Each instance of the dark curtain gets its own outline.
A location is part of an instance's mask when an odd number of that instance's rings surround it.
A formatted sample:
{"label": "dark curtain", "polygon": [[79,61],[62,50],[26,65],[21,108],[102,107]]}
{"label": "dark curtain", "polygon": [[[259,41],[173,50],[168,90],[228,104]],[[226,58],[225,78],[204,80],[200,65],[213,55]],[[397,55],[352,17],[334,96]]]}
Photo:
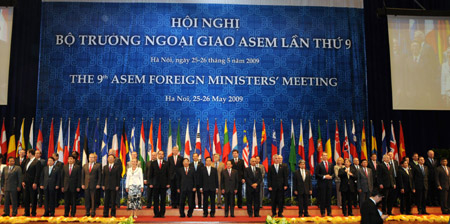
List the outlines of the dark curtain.
{"label": "dark curtain", "polygon": [[[367,65],[369,119],[374,121],[376,134],[378,142],[378,149],[381,145],[381,120],[385,120],[385,126],[388,138],[390,133],[390,120],[394,121],[397,143],[399,130],[398,120],[402,121],[405,137],[406,150],[408,155],[418,151],[423,156],[429,148],[450,148],[450,112],[444,111],[392,111],[392,101],[389,52],[388,44],[387,21],[386,16],[378,16],[376,10],[384,6],[398,8],[419,8],[413,0],[364,0]],[[12,119],[16,117],[14,133],[18,134],[22,118],[26,118],[25,129],[25,138],[27,138],[31,119],[35,115],[38,74],[40,32],[41,0],[18,0],[14,11],[14,15],[8,98],[8,106],[0,106],[1,116],[6,118],[6,126],[9,137],[11,133]],[[450,1],[444,0],[421,0],[419,1],[427,10],[450,10]],[[35,122],[35,131],[40,123]]]}

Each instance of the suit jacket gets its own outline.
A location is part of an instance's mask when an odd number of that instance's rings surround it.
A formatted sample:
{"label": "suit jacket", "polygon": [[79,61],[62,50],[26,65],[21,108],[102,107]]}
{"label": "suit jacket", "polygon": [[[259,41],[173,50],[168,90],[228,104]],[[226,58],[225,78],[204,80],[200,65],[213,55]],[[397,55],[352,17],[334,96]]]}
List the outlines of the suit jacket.
{"label": "suit jacket", "polygon": [[[441,186],[444,190],[449,190],[450,176],[449,174],[448,176],[446,172],[443,167],[444,166],[440,166],[436,168],[436,175],[435,179],[436,181],[437,187]],[[448,166],[447,168],[450,174],[450,169]]]}
{"label": "suit jacket", "polygon": [[216,162],[213,162],[212,165],[213,168],[214,166],[217,170],[218,175],[218,179],[219,183],[218,184],[220,190],[221,188],[221,176],[222,172],[225,168],[225,164],[223,162],[219,162],[218,165],[218,167],[216,167]]}
{"label": "suit jacket", "polygon": [[[340,169],[338,175],[341,180],[340,187],[340,191],[343,192],[356,192],[356,185],[355,181],[357,180],[357,169],[353,166],[352,168],[351,166],[348,168],[344,167]],[[347,175],[347,172],[345,172],[346,169],[350,169],[350,171],[353,175],[354,176]]]}
{"label": "suit jacket", "polygon": [[378,212],[377,205],[376,207],[375,203],[370,199],[364,202],[361,207],[361,224],[381,224],[384,222],[383,221]]}
{"label": "suit jacket", "polygon": [[68,191],[72,192],[76,192],[76,188],[81,188],[81,167],[75,164],[73,166],[72,171],[69,175],[69,164],[67,164],[63,166],[62,179],[63,184],[62,187],[64,187],[64,192],[68,192]]}
{"label": "suit jacket", "polygon": [[47,190],[47,189],[52,190],[56,190],[55,187],[60,186],[60,176],[61,176],[59,167],[55,165],[54,165],[50,174],[49,170],[50,172],[50,168],[49,166],[45,166],[43,169],[43,171],[40,178],[40,186],[44,186],[44,189]]}
{"label": "suit jacket", "polygon": [[61,171],[62,170],[64,165],[64,163],[60,161],[55,161],[55,162],[54,166],[58,167]]}
{"label": "suit jacket", "polygon": [[[29,160],[28,159],[27,164],[30,163],[30,165],[28,166],[28,170],[22,171],[24,172],[23,183],[24,181],[27,185],[34,184],[39,184],[40,179],[41,175],[42,167],[40,161],[36,159],[32,160],[34,161]],[[25,169],[26,169],[27,165],[25,165]]]}
{"label": "suit jacket", "polygon": [[150,175],[151,165],[152,161],[147,161],[146,164],[145,168],[144,181],[147,180],[147,185],[150,185],[152,181],[149,180],[151,180]]}
{"label": "suit jacket", "polygon": [[200,177],[198,185],[202,188],[203,191],[213,191],[215,192],[219,187],[218,176],[217,169],[211,166],[210,175],[208,175],[207,168],[205,165],[200,171],[200,173],[199,177]]}
{"label": "suit jacket", "polygon": [[238,189],[238,185],[240,182],[238,176],[238,171],[233,169],[231,171],[231,177],[229,174],[227,169],[224,169],[222,172],[221,189],[226,191],[224,192],[227,193],[234,193],[234,191]]}
{"label": "suit jacket", "polygon": [[[319,187],[323,187],[325,186],[332,187],[332,179],[335,177],[334,168],[333,164],[328,162],[328,172],[327,172],[323,161],[320,163],[319,163],[315,169],[316,177],[318,181]],[[329,180],[322,178],[327,174],[331,176],[333,178]],[[342,180],[341,181],[342,183]]]}
{"label": "suit jacket", "polygon": [[17,188],[21,186],[22,180],[22,171],[20,166],[15,165],[10,173],[9,168],[9,166],[4,167],[3,170],[1,178],[1,185],[3,189],[4,187],[4,191],[17,191]]}
{"label": "suit jacket", "polygon": [[370,161],[369,159],[368,164],[368,168],[370,168],[372,172],[373,184],[374,185],[378,185],[377,180],[378,179],[377,174],[377,170],[380,165],[381,163],[378,161],[376,161],[376,167],[377,169],[375,169],[375,167],[371,159]]}
{"label": "suit jacket", "polygon": [[98,185],[101,186],[101,171],[100,166],[94,164],[92,168],[91,172],[89,172],[89,163],[86,163],[83,167],[82,169],[81,182],[82,185],[85,185],[86,189],[90,189],[92,190],[96,189],[97,184]]}
{"label": "suit jacket", "polygon": [[198,181],[196,182],[197,186],[200,184],[200,180],[201,176],[200,177],[200,172],[204,166],[204,164],[199,160],[197,164],[197,170],[195,170],[194,163],[195,162],[191,162],[189,166],[190,168],[194,169],[195,176]]}
{"label": "suit jacket", "polygon": [[268,174],[267,179],[268,177],[268,186],[270,189],[270,186],[273,190],[284,189],[285,186],[288,186],[288,178],[285,171],[284,172],[285,167],[280,165],[279,168],[278,173],[277,173],[274,165],[269,166]]}
{"label": "suit jacket", "polygon": [[294,191],[297,191],[299,195],[305,194],[309,195],[309,191],[312,190],[312,183],[311,178],[310,171],[305,169],[305,181],[303,181],[303,178],[301,174],[300,170],[296,170],[293,177],[293,187]]}
{"label": "suit jacket", "polygon": [[399,175],[399,171],[400,167],[398,161],[394,160],[390,161],[393,162],[389,165],[391,165],[391,170],[393,170],[394,179],[395,177],[396,179]]}
{"label": "suit jacket", "polygon": [[428,167],[429,173],[428,179],[430,183],[436,183],[436,170],[439,165],[440,167],[438,160],[434,159],[433,164],[428,157],[425,159],[425,163],[424,165]]}
{"label": "suit jacket", "polygon": [[396,180],[395,180],[392,167],[391,166],[389,170],[384,162],[382,163],[381,163],[377,170],[377,181],[379,185],[383,185],[384,188],[393,188],[393,185],[396,185]]}
{"label": "suit jacket", "polygon": [[245,170],[244,161],[242,159],[238,159],[238,161],[236,164],[234,158],[230,160],[232,164],[232,169],[237,170],[238,172],[238,178],[241,182],[242,179],[244,179],[244,168]]}
{"label": "suit jacket", "polygon": [[[258,192],[260,191],[260,186],[262,182],[262,178],[261,169],[257,167],[255,167],[255,174],[253,173],[252,168],[250,165],[249,167],[245,168],[244,173],[244,177],[246,185],[246,191],[253,192],[255,191]],[[250,185],[253,185],[255,182],[257,185],[256,189],[255,189]]]}
{"label": "suit jacket", "polygon": [[373,188],[373,174],[372,169],[371,169],[367,167],[367,177],[366,174],[363,168],[362,168],[358,171],[357,172],[357,189],[362,191],[363,192],[372,192]]}
{"label": "suit jacket", "polygon": [[113,164],[111,171],[109,169],[109,163],[103,167],[102,174],[102,187],[105,187],[105,190],[115,190],[117,189],[115,188],[120,186],[121,177],[122,179],[121,173],[119,167]]}
{"label": "suit jacket", "polygon": [[177,157],[176,166],[175,163],[174,156],[172,156],[168,157],[169,169],[169,176],[171,181],[177,179],[175,179],[178,172],[177,171],[178,169],[183,167],[182,161],[184,160],[182,158],[179,154]]}
{"label": "suit jacket", "polygon": [[406,173],[406,171],[402,168],[400,169],[399,170],[399,177],[398,188],[400,189],[404,189],[406,193],[407,192],[411,192],[414,188],[413,175],[411,171],[407,171],[410,173]]}
{"label": "suit jacket", "polygon": [[[15,165],[19,166],[19,168],[20,166],[23,173],[25,172],[25,165],[27,164],[28,160],[26,157],[26,155],[23,160],[22,164],[20,163],[20,159],[19,157],[15,158]],[[45,163],[44,166],[46,165]]]}
{"label": "suit jacket", "polygon": [[[194,187],[198,184],[196,184],[197,181],[195,177],[195,173],[194,169],[190,168],[189,169],[187,174],[186,175],[185,168],[183,167],[177,169],[176,182],[176,188],[180,190],[181,191],[192,191]],[[198,190],[200,189],[195,189]]]}
{"label": "suit jacket", "polygon": [[158,160],[156,160],[151,163],[150,170],[150,184],[153,185],[153,188],[166,188],[167,185],[169,185],[169,165],[167,161],[163,160],[162,161],[161,170],[159,167]]}
{"label": "suit jacket", "polygon": [[413,168],[413,178],[414,186],[416,190],[428,190],[428,177],[429,175],[428,168],[427,166],[423,166],[424,170],[424,173],[422,173],[422,171],[419,165],[418,165]]}

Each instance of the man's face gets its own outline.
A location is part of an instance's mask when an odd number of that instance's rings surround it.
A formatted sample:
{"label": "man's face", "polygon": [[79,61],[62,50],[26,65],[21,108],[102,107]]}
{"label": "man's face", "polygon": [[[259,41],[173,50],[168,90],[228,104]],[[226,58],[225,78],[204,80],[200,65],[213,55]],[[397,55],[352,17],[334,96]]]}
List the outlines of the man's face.
{"label": "man's face", "polygon": [[197,162],[199,157],[198,154],[194,154],[193,156],[193,160],[196,162]]}
{"label": "man's face", "polygon": [[255,157],[257,165],[258,164],[260,164],[260,157],[258,155],[257,157]]}
{"label": "man's face", "polygon": [[132,152],[132,158],[138,159],[137,158],[138,155],[137,152]]}
{"label": "man's face", "polygon": [[278,160],[278,164],[282,164],[283,160],[283,157],[282,156],[278,156],[277,158]]}
{"label": "man's face", "polygon": [[387,155],[383,156],[383,161],[387,163],[389,163],[390,159],[391,158]]}
{"label": "man's face", "polygon": [[418,154],[414,154],[413,157],[412,157],[414,161],[418,161],[419,158]]}
{"label": "man's face", "polygon": [[108,163],[114,163],[114,159],[115,160],[114,156],[108,156]]}
{"label": "man's face", "polygon": [[95,161],[95,156],[93,155],[89,155],[89,162],[92,163]]}
{"label": "man's face", "polygon": [[157,153],[156,152],[152,152],[151,156],[151,160],[156,160],[157,158]]}
{"label": "man's face", "polygon": [[69,164],[74,164],[75,161],[73,157],[69,157],[68,160]]}
{"label": "man's face", "polygon": [[35,153],[35,157],[38,159],[40,159],[42,155],[41,151],[36,151]]}
{"label": "man's face", "polygon": [[305,169],[306,166],[305,163],[300,163],[299,165],[300,169]]}
{"label": "man's face", "polygon": [[434,158],[434,151],[430,150],[427,154],[429,158]]}
{"label": "man's face", "polygon": [[389,152],[388,155],[391,161],[394,157],[393,152]]}
{"label": "man's face", "polygon": [[442,160],[441,162],[442,166],[447,166],[447,160]]}
{"label": "man's face", "polygon": [[404,168],[408,168],[408,161],[407,163],[406,161],[402,163],[402,167]]}
{"label": "man's face", "polygon": [[239,155],[237,151],[235,151],[232,153],[233,157],[234,158],[238,158],[238,154]]}
{"label": "man's face", "polygon": [[48,166],[53,166],[54,164],[54,160],[50,159],[49,158],[47,162]]}
{"label": "man's face", "polygon": [[164,152],[163,151],[159,151],[158,153],[158,157],[160,160],[164,159]]}
{"label": "man's face", "polygon": [[20,158],[21,157],[25,157],[26,152],[24,151],[26,150],[21,150],[19,153]]}
{"label": "man's face", "polygon": [[368,163],[367,161],[363,161],[361,164],[362,167],[367,167]]}
{"label": "man's face", "polygon": [[256,164],[256,159],[254,158],[253,157],[250,161],[251,166],[255,166]]}
{"label": "man's face", "polygon": [[14,158],[11,158],[7,161],[9,161],[9,165],[12,166],[16,165],[15,164],[15,162]]}
{"label": "man's face", "polygon": [[214,160],[215,162],[219,162],[220,160],[220,159],[219,155],[214,155]]}
{"label": "man's face", "polygon": [[358,158],[354,158],[353,161],[354,165],[359,165],[359,159]]}
{"label": "man's face", "polygon": [[327,153],[323,153],[322,156],[322,161],[327,161],[328,159]]}
{"label": "man's face", "polygon": [[346,167],[350,167],[351,163],[350,160],[345,160],[344,164],[345,166]]}
{"label": "man's face", "polygon": [[374,154],[371,156],[371,160],[376,161],[377,160],[377,156],[378,155]]}
{"label": "man's face", "polygon": [[205,160],[205,162],[206,166],[210,166],[211,164],[211,159],[209,158]]}
{"label": "man's face", "polygon": [[179,151],[177,147],[174,147],[172,150],[172,155],[178,155]]}
{"label": "man's face", "polygon": [[227,169],[231,169],[232,167],[231,161],[227,161],[227,165],[226,163]]}
{"label": "man's face", "polygon": [[419,159],[419,164],[423,165],[425,161],[426,160],[422,157],[420,158]]}
{"label": "man's face", "polygon": [[183,160],[183,165],[184,167],[188,167],[189,165],[189,160],[185,159],[187,160]]}

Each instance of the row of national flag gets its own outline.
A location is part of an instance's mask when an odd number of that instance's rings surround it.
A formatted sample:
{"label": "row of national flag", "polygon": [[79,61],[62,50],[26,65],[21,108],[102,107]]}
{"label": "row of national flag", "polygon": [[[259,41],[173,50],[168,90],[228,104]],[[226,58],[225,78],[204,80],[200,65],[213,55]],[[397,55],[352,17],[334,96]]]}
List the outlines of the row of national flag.
{"label": "row of national flag", "polygon": [[[209,119],[206,123],[206,142],[202,145],[201,125],[198,119],[194,144],[191,143],[189,119],[187,120],[184,141],[183,145],[181,141],[181,126],[179,120],[177,129],[175,143],[172,136],[172,121],[168,120],[167,148],[163,150],[162,128],[161,120],[151,120],[149,129],[146,129],[143,118],[141,122],[138,134],[136,130],[135,119],[132,125],[130,139],[127,135],[125,120],[123,122],[121,133],[117,132],[117,118],[114,124],[112,133],[108,134],[108,118],[105,119],[103,133],[100,134],[100,122],[97,118],[92,139],[89,131],[89,119],[86,120],[83,149],[81,147],[80,124],[81,120],[79,119],[72,144],[70,133],[71,120],[69,118],[65,123],[61,117],[59,124],[56,143],[54,129],[55,120],[51,119],[48,147],[43,147],[43,133],[42,129],[43,118],[40,122],[36,142],[34,140],[34,119],[31,120],[28,142],[25,144],[24,129],[25,119],[22,119],[19,138],[16,142],[14,133],[10,135],[8,145],[4,118],[0,138],[0,152],[4,155],[17,157],[20,150],[24,150],[32,148],[42,151],[48,157],[54,153],[58,153],[60,162],[67,162],[69,154],[75,151],[82,154],[82,163],[85,164],[88,160],[88,153],[94,153],[98,155],[97,161],[106,166],[109,149],[113,149],[121,160],[124,167],[131,157],[131,152],[136,152],[144,169],[146,160],[151,158],[151,152],[165,151],[167,156],[171,156],[173,146],[178,146],[181,155],[190,158],[195,151],[202,158],[211,157],[215,154],[221,155],[221,161],[226,162],[231,156],[233,151],[237,149],[244,161],[246,167],[248,167],[250,159],[259,155],[263,165],[268,169],[272,156],[276,154],[287,155],[291,170],[295,170],[299,158],[306,160],[312,173],[315,165],[321,161],[322,153],[326,151],[329,162],[337,161],[339,157],[354,159],[352,158],[368,159],[372,153],[378,153],[378,148],[374,130],[374,124],[370,120],[370,145],[367,144],[365,121],[362,122],[362,129],[359,136],[356,132],[355,124],[352,120],[347,133],[347,123],[344,119],[344,140],[342,144],[337,121],[333,124],[325,120],[326,139],[322,139],[321,124],[319,120],[317,124],[317,137],[315,142],[310,120],[305,127],[301,119],[298,127],[299,133],[297,143],[294,123],[291,119],[290,148],[285,147],[285,140],[282,120],[280,120],[279,136],[274,128],[272,129],[270,150],[267,150],[267,143],[268,139],[265,121],[262,119],[262,128],[259,142],[256,127],[256,120],[254,120],[250,146],[246,128],[242,132],[242,148],[239,149],[236,119],[233,123],[230,143],[227,119],[225,122],[222,142],[216,119],[214,123],[214,132],[210,133]],[[381,151],[383,155],[390,151],[394,152],[395,159],[401,161],[406,155],[402,125],[399,121],[399,147],[396,141],[393,122],[391,120],[389,140],[386,134],[384,122],[381,120],[382,132]],[[334,141],[330,133],[330,127],[335,128]],[[305,141],[303,128],[308,129],[308,137]],[[68,129],[62,129],[66,122]],[[108,139],[112,134],[112,140]]]}

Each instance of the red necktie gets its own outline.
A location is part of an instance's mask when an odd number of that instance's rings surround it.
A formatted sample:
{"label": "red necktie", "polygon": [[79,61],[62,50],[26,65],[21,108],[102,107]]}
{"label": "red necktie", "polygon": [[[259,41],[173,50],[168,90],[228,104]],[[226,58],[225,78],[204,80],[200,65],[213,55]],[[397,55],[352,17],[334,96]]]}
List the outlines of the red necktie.
{"label": "red necktie", "polygon": [[162,166],[162,162],[160,160],[159,164],[159,168],[160,170]]}
{"label": "red necktie", "polygon": [[69,170],[69,176],[70,176],[72,171],[72,167],[70,165]]}
{"label": "red necktie", "polygon": [[186,175],[188,175],[188,168],[184,169],[186,170]]}
{"label": "red necktie", "polygon": [[387,162],[387,166],[388,170],[390,170],[390,166]]}
{"label": "red necktie", "polygon": [[366,176],[367,178],[368,176],[367,168],[364,168]]}
{"label": "red necktie", "polygon": [[328,165],[326,161],[325,164],[326,171],[328,174]]}
{"label": "red necktie", "polygon": [[109,167],[109,172],[111,172],[111,164]]}
{"label": "red necktie", "polygon": [[90,173],[92,169],[92,164],[90,164],[89,171]]}

